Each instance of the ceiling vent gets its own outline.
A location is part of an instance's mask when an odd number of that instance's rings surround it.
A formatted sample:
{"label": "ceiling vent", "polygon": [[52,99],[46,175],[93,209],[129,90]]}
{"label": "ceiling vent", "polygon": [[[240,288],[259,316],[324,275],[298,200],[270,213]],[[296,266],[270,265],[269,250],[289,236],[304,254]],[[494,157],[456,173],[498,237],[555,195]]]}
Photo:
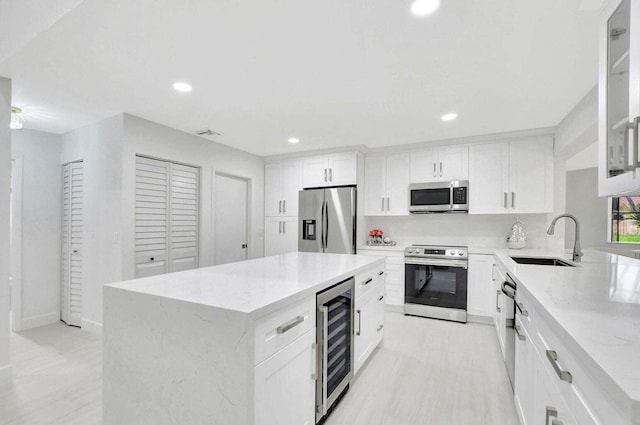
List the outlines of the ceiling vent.
{"label": "ceiling vent", "polygon": [[210,129],[201,129],[203,130],[196,131],[196,134],[200,136],[220,136],[221,134],[221,133],[214,131],[213,131]]}

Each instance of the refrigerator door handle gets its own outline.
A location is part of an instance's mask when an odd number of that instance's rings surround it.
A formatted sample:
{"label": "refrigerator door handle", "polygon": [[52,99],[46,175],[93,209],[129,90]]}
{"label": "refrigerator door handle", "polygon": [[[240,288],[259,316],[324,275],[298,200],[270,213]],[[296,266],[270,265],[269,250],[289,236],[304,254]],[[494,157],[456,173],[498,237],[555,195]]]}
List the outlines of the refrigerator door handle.
{"label": "refrigerator door handle", "polygon": [[328,210],[328,202],[326,202],[325,205],[325,224],[324,228],[325,232],[325,251],[328,250],[328,233],[329,233],[328,229],[329,225]]}
{"label": "refrigerator door handle", "polygon": [[325,211],[326,201],[323,200],[321,208],[321,223],[322,229],[320,237],[321,237],[321,242],[322,252],[325,252],[325,225],[324,227],[325,219]]}

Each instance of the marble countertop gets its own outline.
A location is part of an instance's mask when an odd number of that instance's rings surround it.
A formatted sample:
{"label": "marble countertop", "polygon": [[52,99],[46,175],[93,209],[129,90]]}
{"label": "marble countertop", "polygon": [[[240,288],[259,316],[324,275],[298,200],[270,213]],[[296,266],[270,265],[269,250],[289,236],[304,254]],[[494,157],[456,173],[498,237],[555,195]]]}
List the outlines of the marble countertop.
{"label": "marble countertop", "polygon": [[203,268],[114,283],[105,286],[110,288],[119,289],[179,300],[247,314],[257,318],[277,310],[282,306],[309,296],[362,271],[367,268],[384,262],[384,258],[373,256],[295,252],[289,254],[273,256],[216,266]]}
{"label": "marble countertop", "polygon": [[557,257],[571,261],[571,255],[561,251],[554,252],[547,250],[494,250],[498,259],[516,280],[519,285],[518,290],[524,289],[544,312],[546,318],[556,322],[558,331],[573,345],[573,350],[601,381],[603,387],[615,393],[616,398],[630,406],[636,420],[640,419],[640,333],[640,260],[594,250],[586,250],[582,262],[573,267],[553,267],[517,264],[509,256]]}

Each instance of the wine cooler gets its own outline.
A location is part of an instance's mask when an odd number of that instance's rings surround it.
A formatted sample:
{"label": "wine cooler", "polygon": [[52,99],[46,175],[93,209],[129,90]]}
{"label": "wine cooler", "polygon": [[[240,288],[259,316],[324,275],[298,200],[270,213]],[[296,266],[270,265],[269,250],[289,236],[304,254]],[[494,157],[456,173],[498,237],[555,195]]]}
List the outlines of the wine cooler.
{"label": "wine cooler", "polygon": [[353,376],[353,336],[354,278],[350,278],[324,291],[317,294],[317,338],[318,368],[316,390],[316,423],[322,423],[335,404],[348,389],[351,380]]}

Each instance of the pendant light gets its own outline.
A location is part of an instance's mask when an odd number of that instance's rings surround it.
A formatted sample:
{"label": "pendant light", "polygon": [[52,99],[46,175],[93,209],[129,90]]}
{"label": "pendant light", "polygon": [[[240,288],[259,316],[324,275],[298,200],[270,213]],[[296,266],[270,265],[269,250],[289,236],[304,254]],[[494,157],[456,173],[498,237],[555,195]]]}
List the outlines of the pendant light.
{"label": "pendant light", "polygon": [[14,129],[18,130],[23,128],[25,122],[24,117],[22,113],[22,109],[17,107],[12,107],[11,110],[11,115],[10,126],[9,124],[10,129]]}

